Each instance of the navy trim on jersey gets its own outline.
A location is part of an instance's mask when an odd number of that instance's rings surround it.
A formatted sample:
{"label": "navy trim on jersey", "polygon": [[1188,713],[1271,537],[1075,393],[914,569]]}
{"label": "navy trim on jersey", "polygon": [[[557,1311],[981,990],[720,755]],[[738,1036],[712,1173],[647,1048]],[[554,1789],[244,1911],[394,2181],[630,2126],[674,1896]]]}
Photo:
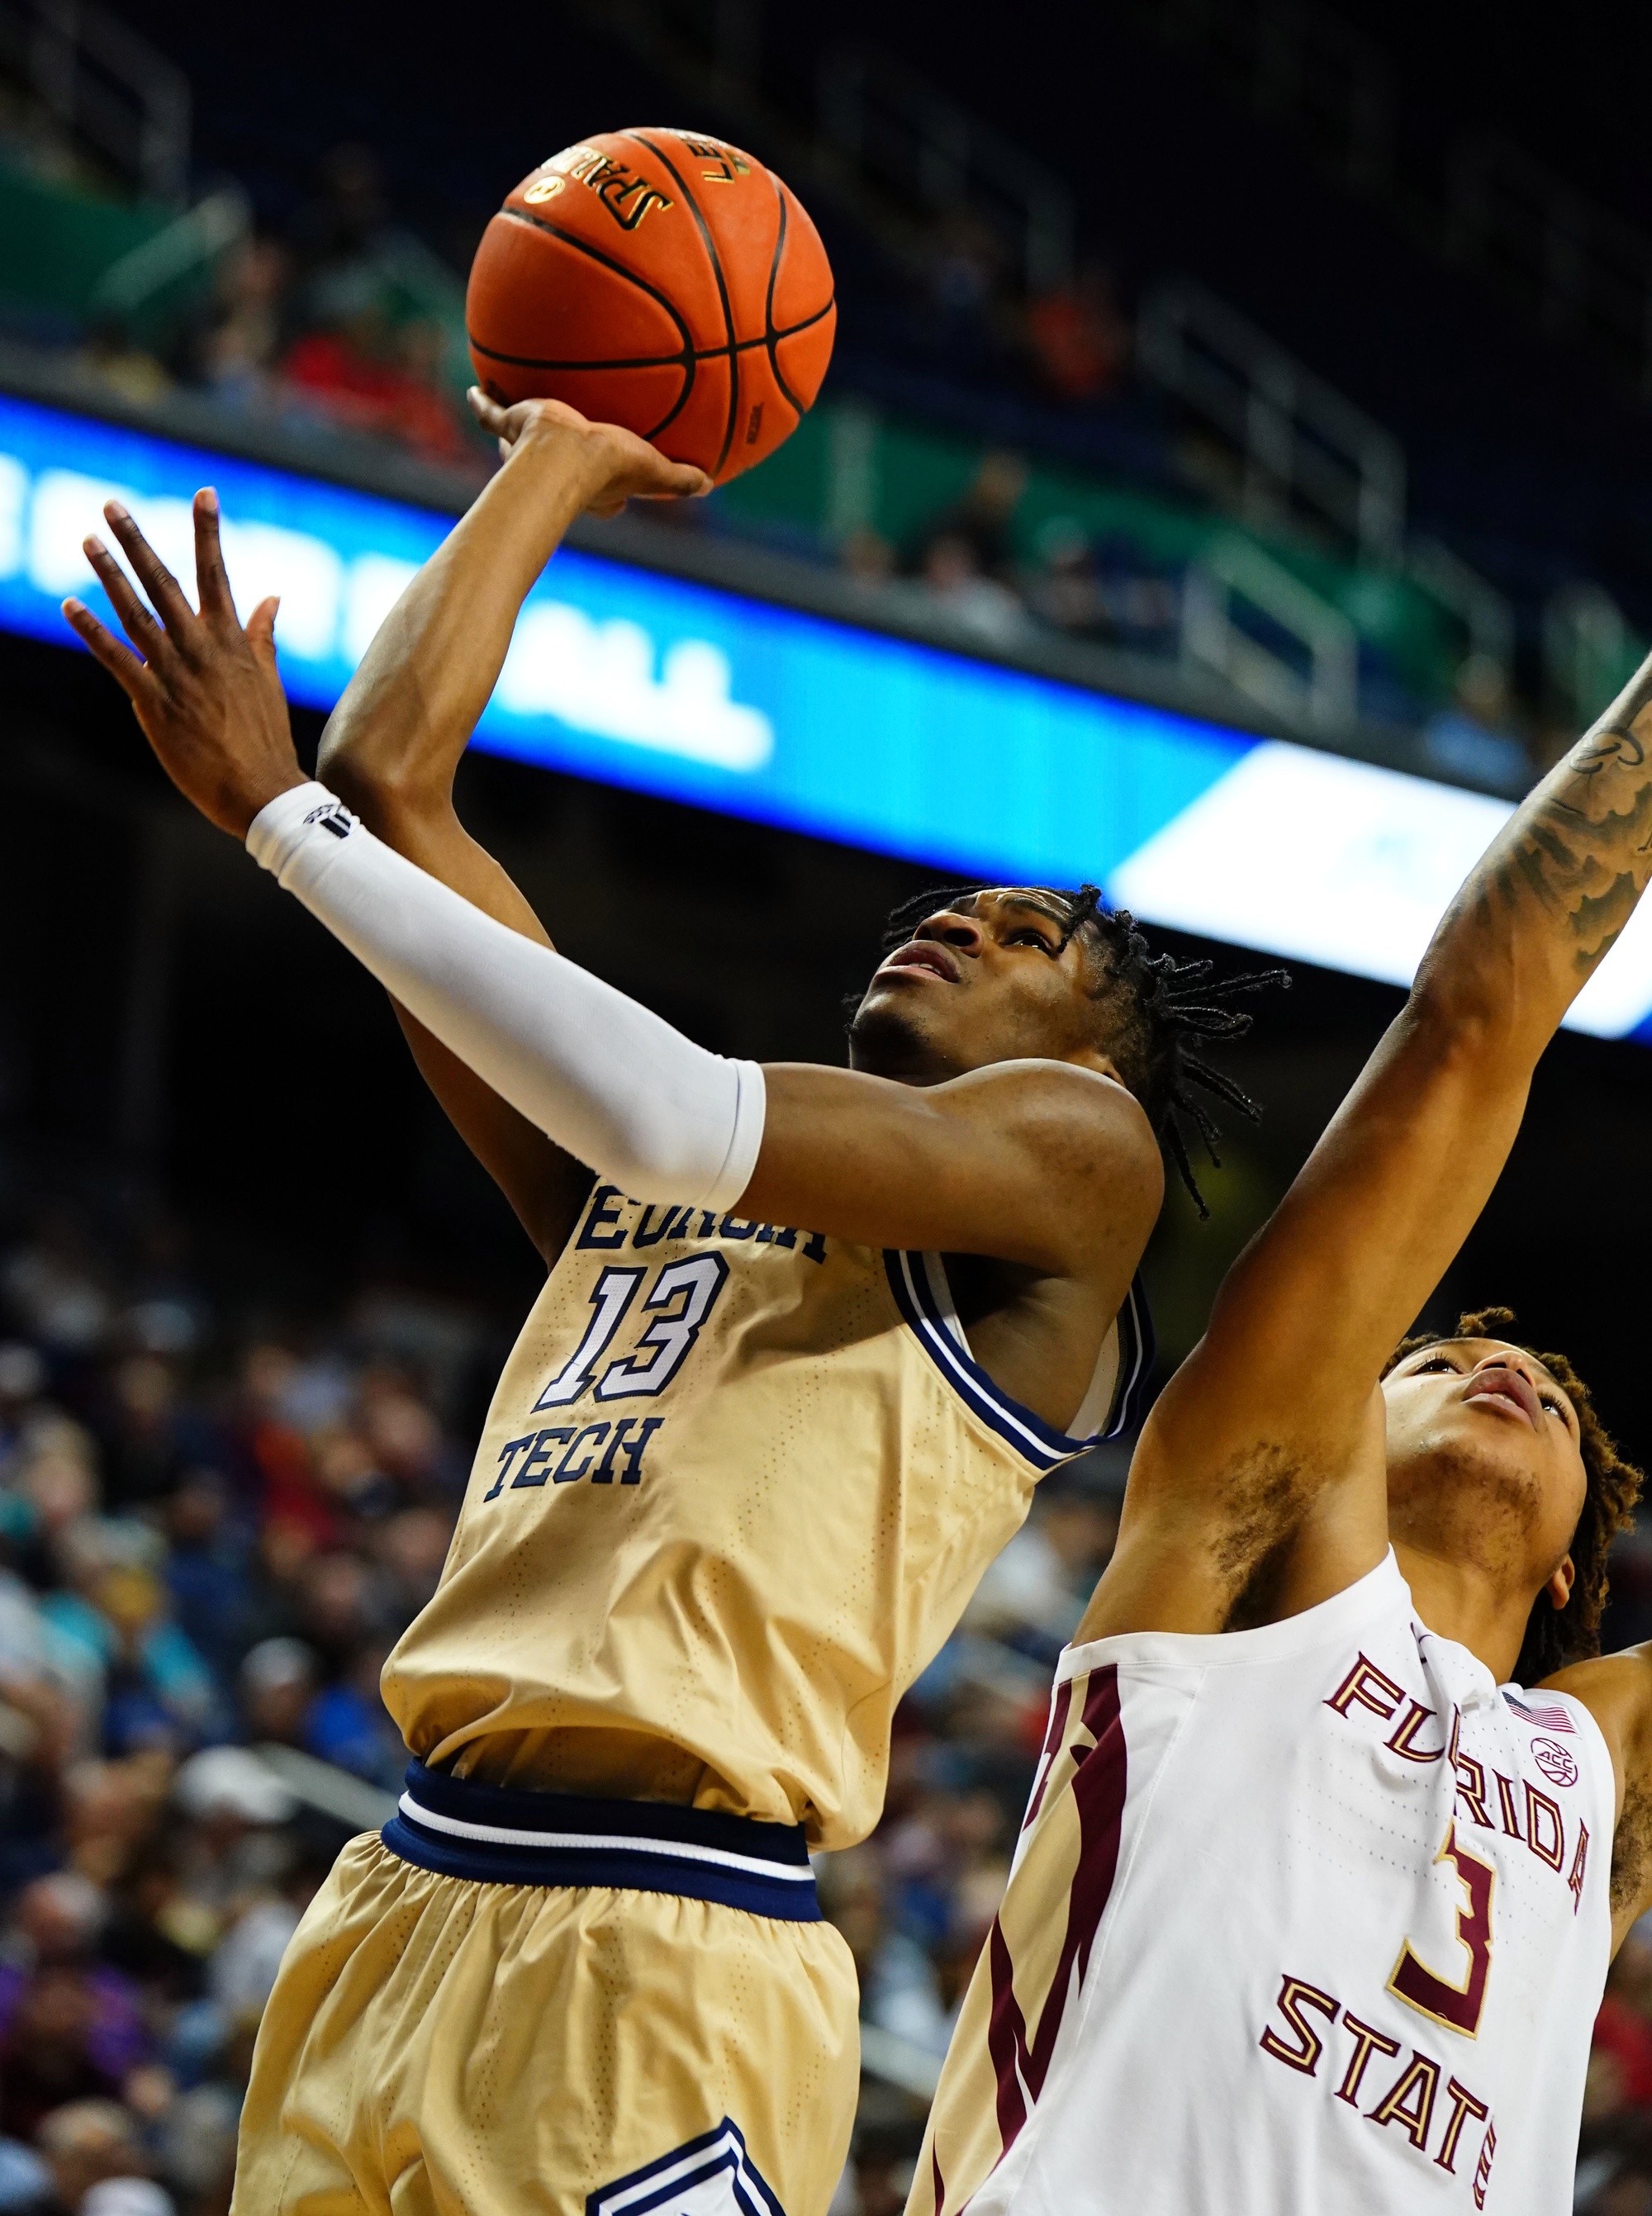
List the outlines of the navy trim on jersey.
{"label": "navy trim on jersey", "polygon": [[786,2216],[780,2204],[750,2160],[743,2133],[726,2115],[718,2127],[641,2168],[588,2195],[585,2216],[642,2216],[671,2203],[680,2205],[689,2189],[720,2175],[727,2176],[729,2199],[743,2216]]}
{"label": "navy trim on jersey", "polygon": [[1119,1370],[1115,1383],[1113,1404],[1106,1425],[1092,1443],[1110,1441],[1127,1435],[1137,1429],[1146,1413],[1146,1395],[1156,1356],[1156,1342],[1144,1286],[1138,1272],[1134,1277],[1117,1319],[1119,1333]]}
{"label": "navy trim on jersey", "polygon": [[822,1920],[804,1829],[664,1803],[614,1800],[502,1788],[447,1776],[416,1761],[410,1764],[398,1813],[383,1829],[382,1840],[398,1857],[434,1872],[472,1881],[519,1885],[613,1887],[700,1899],[790,1923]]}
{"label": "navy trim on jersey", "polygon": [[1134,1426],[1155,1356],[1151,1322],[1139,1277],[1133,1283],[1118,1316],[1119,1363],[1112,1408],[1103,1429],[1081,1438],[1063,1432],[1002,1392],[953,1336],[933,1291],[922,1253],[886,1249],[884,1259],[891,1288],[900,1312],[936,1365],[968,1407],[1043,1473],[1097,1443],[1121,1436]]}

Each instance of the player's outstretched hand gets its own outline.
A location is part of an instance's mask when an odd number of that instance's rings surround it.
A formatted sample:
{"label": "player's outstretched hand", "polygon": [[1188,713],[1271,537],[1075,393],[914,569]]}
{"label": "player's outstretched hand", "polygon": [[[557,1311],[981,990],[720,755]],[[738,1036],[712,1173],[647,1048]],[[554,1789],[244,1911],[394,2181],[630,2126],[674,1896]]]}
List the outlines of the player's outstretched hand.
{"label": "player's outstretched hand", "polygon": [[602,517],[618,514],[629,498],[678,498],[699,496],[712,489],[712,479],[696,466],[672,462],[641,437],[616,425],[592,422],[565,403],[549,399],[530,399],[503,408],[476,386],[467,395],[473,412],[482,427],[498,439],[502,454],[508,459],[519,446],[549,446],[559,450],[579,476],[582,510]]}
{"label": "player's outstretched hand", "polygon": [[84,540],[84,550],[137,653],[122,644],[78,599],[64,600],[64,616],[98,661],[120,683],[161,765],[184,795],[217,826],[242,839],[259,810],[279,793],[304,781],[292,740],[287,706],[277,670],[274,634],[277,600],[262,600],[243,628],[237,617],[221,553],[217,495],[204,489],[194,502],[199,614],[121,504],[108,502],[104,515],[150,600],[146,607],[114,555],[96,536]]}

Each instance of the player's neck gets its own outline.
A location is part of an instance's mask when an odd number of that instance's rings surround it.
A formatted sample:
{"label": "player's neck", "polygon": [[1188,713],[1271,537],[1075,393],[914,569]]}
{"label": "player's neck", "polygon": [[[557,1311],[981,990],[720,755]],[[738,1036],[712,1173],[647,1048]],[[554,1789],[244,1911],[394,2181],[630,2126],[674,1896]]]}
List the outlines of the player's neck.
{"label": "player's neck", "polygon": [[1483,1565],[1452,1559],[1424,1545],[1395,1539],[1396,1561],[1409,1586],[1419,1618],[1427,1629],[1465,1647],[1491,1671],[1500,1684],[1511,1677],[1523,1640],[1533,1597]]}
{"label": "player's neck", "polygon": [[926,1041],[903,1025],[878,1024],[851,1030],[849,1062],[851,1068],[899,1083],[923,1086],[944,1083],[961,1074],[959,1067],[932,1052]]}

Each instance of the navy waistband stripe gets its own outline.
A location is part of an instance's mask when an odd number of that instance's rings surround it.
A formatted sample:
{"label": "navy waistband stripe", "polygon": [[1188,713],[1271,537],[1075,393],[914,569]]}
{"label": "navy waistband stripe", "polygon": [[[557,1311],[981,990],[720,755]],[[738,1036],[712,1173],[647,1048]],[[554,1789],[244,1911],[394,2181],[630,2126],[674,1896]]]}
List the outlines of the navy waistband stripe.
{"label": "navy waistband stripe", "polygon": [[476,1881],[564,1887],[608,1887],[701,1899],[788,1921],[817,1921],[820,1916],[804,1830],[662,1803],[610,1800],[500,1788],[445,1776],[411,1764],[398,1811],[381,1836],[401,1858],[438,1873]]}

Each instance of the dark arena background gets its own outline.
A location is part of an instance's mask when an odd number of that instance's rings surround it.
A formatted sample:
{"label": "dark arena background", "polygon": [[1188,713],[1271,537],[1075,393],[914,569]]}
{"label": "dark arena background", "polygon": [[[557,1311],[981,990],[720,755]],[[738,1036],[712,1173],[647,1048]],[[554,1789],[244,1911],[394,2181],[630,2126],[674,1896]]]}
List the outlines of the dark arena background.
{"label": "dark arena background", "polygon": [[[1490,7],[1166,0],[971,30],[953,8],[766,9],[762,0],[563,0],[511,20],[292,1],[262,22],[187,0],[0,3],[0,2210],[74,2210],[100,2180],[144,2178],[130,2216],[224,2212],[252,2035],[286,1936],[343,1837],[385,1820],[405,1757],[376,1694],[385,1650],[435,1585],[494,1375],[539,1280],[535,1255],[417,1079],[379,988],[163,783],[115,689],[70,643],[56,612],[106,487],[170,502],[210,479],[265,532],[241,557],[285,594],[288,674],[305,759],[377,615],[493,466],[465,413],[464,271],[502,192],[553,150],[609,125],[682,114],[768,160],[816,216],[839,280],[840,338],[821,400],[787,446],[688,514],[583,525],[538,590],[586,659],[577,686],[515,656],[461,779],[464,814],[533,899],[563,949],[722,1052],[832,1061],[891,905],[945,878],[1096,880],[1177,953],[1292,969],[1224,1063],[1267,1107],[1202,1173],[1209,1222],[1174,1186],[1146,1266],[1163,1378],[1198,1338],[1221,1273],[1284,1190],[1400,1000],[1432,921],[1503,813],[1609,699],[1652,640],[1652,183],[1643,156],[1648,19],[1586,4],[1525,23]],[[822,1866],[821,1894],[859,1964],[865,2041],[860,2121],[834,2216],[891,2216],[902,2206],[952,2017],[1000,1895],[1043,1727],[1051,1667],[1111,1548],[1128,1454],[1108,1450],[1059,1473],[899,1714],[887,1813],[870,1841]],[[1613,954],[1614,988],[1544,1057],[1514,1158],[1426,1320],[1505,1302],[1534,1343],[1569,1351],[1630,1456],[1652,1457],[1643,1282],[1652,1238],[1652,917]],[[1612,2216],[1652,2212],[1652,1940],[1633,1936],[1613,1970],[1588,2081],[1576,2206]],[[1652,1636],[1652,1526],[1618,1542],[1606,1644]],[[722,705],[696,723],[671,673],[687,637]]]}

